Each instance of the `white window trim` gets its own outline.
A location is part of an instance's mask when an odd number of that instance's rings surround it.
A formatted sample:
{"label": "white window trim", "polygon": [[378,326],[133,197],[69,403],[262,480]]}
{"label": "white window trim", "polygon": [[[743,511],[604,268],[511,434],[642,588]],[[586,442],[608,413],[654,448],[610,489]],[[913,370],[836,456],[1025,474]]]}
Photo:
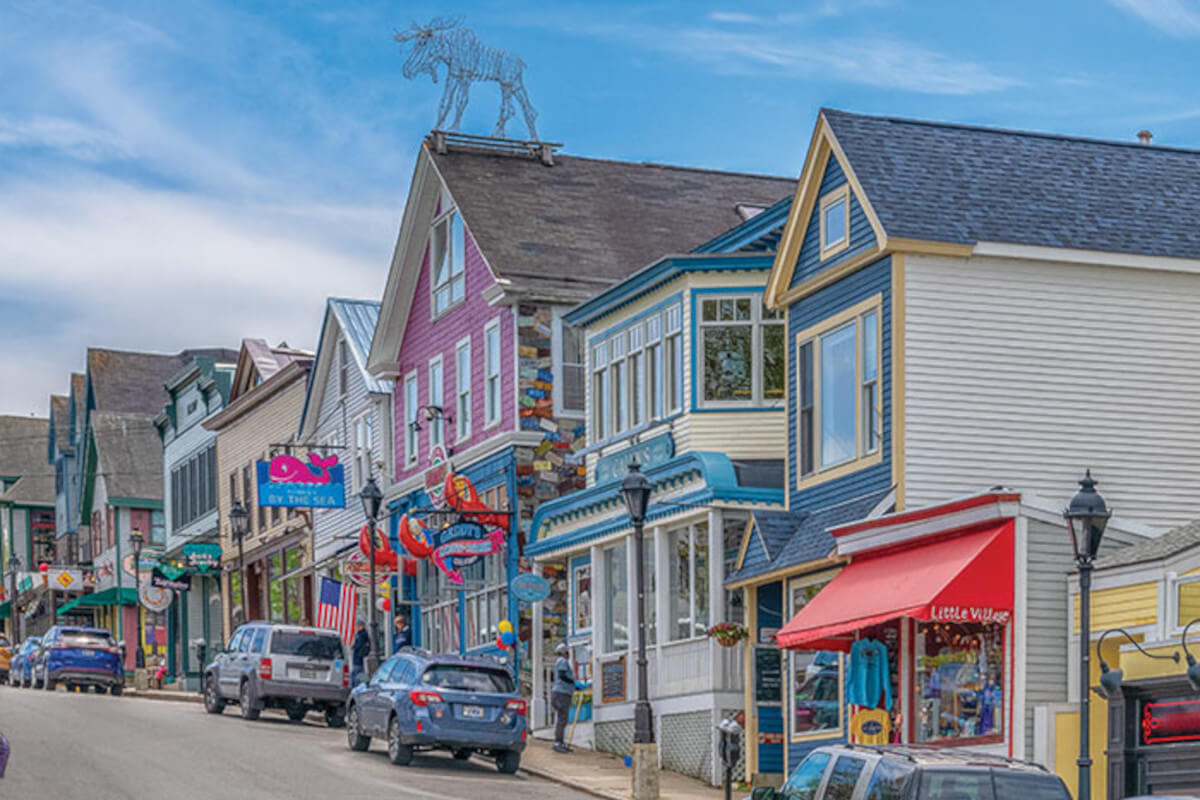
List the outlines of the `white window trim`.
{"label": "white window trim", "polygon": [[[430,451],[435,445],[433,432],[435,425],[440,426],[439,430],[440,434],[436,443],[445,447],[446,442],[445,427],[445,368],[443,355],[439,354],[429,359],[427,370],[428,384],[427,391],[428,405],[435,406],[442,409],[442,416],[428,422]],[[435,383],[433,379],[435,364],[441,376],[440,396],[435,394]]]}
{"label": "white window trim", "polygon": [[[454,398],[456,443],[465,441],[471,437],[471,405],[473,401],[472,392],[471,338],[469,334],[455,343],[455,393]],[[465,348],[466,354],[465,365],[466,375],[465,388],[461,385],[462,357]],[[464,393],[466,397],[467,413],[464,418],[462,411],[462,402]]]}
{"label": "white window trim", "polygon": [[[764,340],[764,330],[766,326],[774,325],[786,330],[787,323],[785,318],[767,320],[763,318],[763,296],[761,292],[730,292],[698,295],[696,329],[697,347],[695,391],[698,393],[696,407],[706,409],[783,408],[786,403],[786,377],[784,387],[784,396],[775,401],[764,398],[764,371],[763,366]],[[721,327],[726,324],[751,327],[751,397],[747,400],[705,400],[705,374],[704,329]],[[710,301],[748,299],[751,303],[751,319],[744,322],[726,321],[703,322],[703,303]],[[786,332],[783,340],[786,351]],[[781,356],[786,359],[786,352]]]}
{"label": "white window trim", "polygon": [[[667,583],[662,587],[667,598],[667,616],[672,626],[663,644],[669,646],[708,638],[707,633],[695,634],[697,604],[696,577],[697,573],[696,558],[698,529],[708,524],[708,516],[664,528],[664,540],[669,546],[671,534],[680,529],[687,529],[689,548],[689,605],[688,628],[690,635],[682,638],[674,638],[674,626],[678,620],[669,612],[670,606],[671,590],[669,578],[671,570],[668,564],[667,571]],[[705,567],[709,574],[708,581],[711,591],[712,577],[712,552],[710,546]],[[709,618],[707,628],[713,625],[713,610],[710,606],[708,610]],[[702,539],[705,544],[709,544],[709,531],[706,526]],[[672,549],[667,545],[663,551],[665,561]]]}
{"label": "white window trim", "polygon": [[[832,190],[821,197],[818,206],[820,237],[820,247],[819,258],[823,260],[848,248],[850,239],[850,197],[849,184],[846,183],[836,189]],[[839,202],[845,202],[845,234],[840,240],[826,244],[826,211]]]}
{"label": "white window trim", "polygon": [[[351,423],[352,453],[355,492],[360,491],[372,473],[372,457],[373,453],[374,425],[372,418],[372,412],[368,410],[357,415]],[[366,475],[362,474],[360,467],[360,454],[358,438],[358,427],[361,422],[365,433],[369,431],[370,435],[366,443],[365,458]]]}
{"label": "white window trim", "polygon": [[[484,369],[485,373],[483,384],[485,420],[484,431],[499,425],[503,416],[502,406],[503,386],[502,378],[503,372],[503,358],[501,317],[497,316],[485,325],[483,341]],[[496,362],[494,375],[489,371],[488,358],[488,341],[493,331],[495,332],[496,350]],[[489,416],[489,403],[491,396],[489,381],[494,376],[496,380],[495,399],[495,416]]]}
{"label": "white window trim", "polygon": [[345,399],[350,392],[350,385],[351,381],[347,363],[345,356],[349,355],[350,345],[343,334],[338,340],[336,348],[338,367],[338,393],[339,399]]}
{"label": "white window trim", "polygon": [[[419,376],[416,370],[407,372],[404,378],[404,413],[403,417],[405,450],[404,458],[406,466],[410,467],[416,465],[419,459],[419,448],[420,436],[419,431],[412,431],[410,426],[412,422],[418,421],[419,399]],[[409,408],[411,397],[408,390],[410,381],[415,388],[416,408]]]}
{"label": "white window trim", "polygon": [[[443,208],[431,224],[427,240],[427,249],[429,256],[430,315],[433,321],[440,318],[464,303],[466,299],[465,278],[466,273],[465,252],[465,243],[467,229],[458,207],[443,186]],[[463,297],[457,301],[453,301],[442,310],[437,310],[436,294],[438,289],[452,284],[455,275],[451,266],[450,279],[446,284],[436,284],[436,265],[434,261],[434,231],[444,222],[447,226],[446,242],[452,266],[454,255],[453,225],[449,218],[457,214],[461,220],[464,241],[463,266],[464,286]]]}
{"label": "white window trim", "polygon": [[579,409],[566,409],[563,405],[565,378],[565,365],[563,348],[564,340],[563,329],[568,326],[563,317],[563,309],[556,307],[552,309],[552,322],[551,363],[555,384],[552,390],[554,416],[575,419],[586,419],[587,393],[591,388],[589,380],[587,342],[581,329],[579,334],[583,350],[583,359],[580,365],[584,375],[584,407]]}

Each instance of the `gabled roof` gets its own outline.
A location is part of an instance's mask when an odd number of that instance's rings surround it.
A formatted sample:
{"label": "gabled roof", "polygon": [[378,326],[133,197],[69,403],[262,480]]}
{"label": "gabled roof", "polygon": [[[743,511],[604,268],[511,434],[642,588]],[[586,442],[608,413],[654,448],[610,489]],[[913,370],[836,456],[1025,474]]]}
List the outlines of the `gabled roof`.
{"label": "gabled roof", "polygon": [[1200,259],[1200,151],[1052,134],[862,115],[831,109],[821,110],[888,236],[971,244],[984,241]]}
{"label": "gabled roof", "polygon": [[343,333],[352,356],[369,392],[387,395],[391,393],[387,382],[373,377],[365,368],[379,313],[380,303],[376,301],[341,298],[329,298],[312,370],[309,375],[307,391],[299,428],[299,439],[303,442],[308,441],[316,428],[329,372],[336,365],[338,333]]}
{"label": "gabled roof", "polygon": [[313,354],[308,351],[289,347],[284,343],[272,348],[264,339],[244,338],[242,342],[240,351],[236,358],[237,366],[229,399],[230,404],[250,391],[260,383],[264,383],[295,361],[310,361]]}
{"label": "gabled roof", "polygon": [[1163,535],[1121,548],[1096,560],[1094,565],[1096,570],[1102,570],[1167,559],[1200,545],[1200,520],[1196,520],[1169,531]]}
{"label": "gabled roof", "polygon": [[45,459],[49,430],[49,419],[0,414],[0,478],[20,478],[0,496],[0,500],[18,502],[27,505],[39,505],[54,506],[54,487],[53,474]]}
{"label": "gabled roof", "polygon": [[86,409],[87,396],[86,391],[87,382],[85,373],[72,373],[70,377],[70,396],[72,403],[70,410],[71,429],[69,433],[72,439],[72,445],[76,444],[79,434],[79,429],[83,426]]}
{"label": "gabled roof", "polygon": [[52,464],[56,450],[60,452],[68,452],[72,449],[69,437],[70,413],[70,398],[62,395],[50,395],[50,412],[49,425],[51,434],[48,438],[48,462]]}
{"label": "gabled roof", "polygon": [[685,253],[743,221],[737,205],[769,206],[795,191],[794,179],[654,164],[555,155],[553,167],[527,155],[453,145],[437,153],[427,141],[420,150],[390,271],[370,360],[370,368],[376,375],[394,368],[437,200],[444,183],[500,289],[507,293],[560,304],[575,304],[619,282],[664,253]]}
{"label": "gabled roof", "polygon": [[92,414],[91,427],[98,455],[97,472],[104,477],[109,498],[161,500],[163,489],[163,459],[162,442],[150,416],[144,414],[97,411]]}
{"label": "gabled roof", "polygon": [[96,348],[89,348],[87,354],[87,376],[90,388],[90,408],[121,413],[140,413],[152,416],[158,412],[166,399],[165,384],[179,370],[197,356],[209,356],[215,358],[229,358],[231,351],[218,348],[184,350],[176,354],[145,353]]}

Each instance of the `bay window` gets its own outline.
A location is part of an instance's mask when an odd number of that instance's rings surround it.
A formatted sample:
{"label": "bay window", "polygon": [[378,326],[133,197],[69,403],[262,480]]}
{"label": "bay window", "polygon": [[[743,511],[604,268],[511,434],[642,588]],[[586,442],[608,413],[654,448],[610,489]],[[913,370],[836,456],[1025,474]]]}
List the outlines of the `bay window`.
{"label": "bay window", "polygon": [[432,315],[436,318],[465,298],[465,231],[462,220],[456,209],[451,209],[443,213],[434,223],[431,233],[429,250],[432,280]]}
{"label": "bay window", "polygon": [[605,574],[605,584],[604,605],[605,611],[604,652],[611,653],[627,649],[629,645],[629,579],[627,567],[626,544],[624,539],[617,544],[602,551]]}
{"label": "bay window", "polygon": [[672,529],[667,532],[668,585],[669,640],[677,641],[706,635],[709,624],[708,528],[707,521]]}
{"label": "bay window", "polygon": [[882,441],[882,400],[880,299],[878,295],[796,335],[797,394],[797,472],[801,482],[823,479],[826,472],[832,477],[879,461]]}
{"label": "bay window", "polygon": [[707,406],[748,405],[757,406],[782,402],[784,387],[784,344],[785,320],[780,312],[770,310],[763,305],[760,294],[719,297],[704,297],[700,302],[699,330],[701,403]]}

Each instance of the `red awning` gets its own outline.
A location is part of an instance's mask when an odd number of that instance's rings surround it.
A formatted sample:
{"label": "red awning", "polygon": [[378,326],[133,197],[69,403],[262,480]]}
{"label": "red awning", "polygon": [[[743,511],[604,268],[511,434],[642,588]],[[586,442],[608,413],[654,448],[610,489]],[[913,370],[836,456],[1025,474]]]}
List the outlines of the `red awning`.
{"label": "red awning", "polygon": [[882,554],[857,557],[784,626],[776,638],[783,648],[848,650],[853,638],[852,631],[904,616],[925,620],[1008,622],[1013,606],[1013,522],[1008,520],[998,525]]}

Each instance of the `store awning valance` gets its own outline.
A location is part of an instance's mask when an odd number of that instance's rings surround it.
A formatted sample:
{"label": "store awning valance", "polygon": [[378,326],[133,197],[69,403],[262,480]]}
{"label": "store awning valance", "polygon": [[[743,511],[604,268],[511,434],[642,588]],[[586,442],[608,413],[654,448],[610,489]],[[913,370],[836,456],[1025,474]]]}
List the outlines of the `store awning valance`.
{"label": "store awning valance", "polygon": [[0,619],[8,619],[11,615],[11,602],[7,602],[0,603]]}
{"label": "store awning valance", "polygon": [[82,595],[58,608],[57,613],[61,615],[70,612],[78,607],[94,607],[124,605],[136,605],[138,601],[136,589],[123,587],[119,589],[114,587],[101,591]]}
{"label": "store awning valance", "polygon": [[917,619],[968,622],[1007,622],[1013,606],[1013,525],[1010,519],[998,525],[888,552],[857,557],[783,627],[776,638],[784,648],[822,650],[848,650],[856,630],[905,616]]}

